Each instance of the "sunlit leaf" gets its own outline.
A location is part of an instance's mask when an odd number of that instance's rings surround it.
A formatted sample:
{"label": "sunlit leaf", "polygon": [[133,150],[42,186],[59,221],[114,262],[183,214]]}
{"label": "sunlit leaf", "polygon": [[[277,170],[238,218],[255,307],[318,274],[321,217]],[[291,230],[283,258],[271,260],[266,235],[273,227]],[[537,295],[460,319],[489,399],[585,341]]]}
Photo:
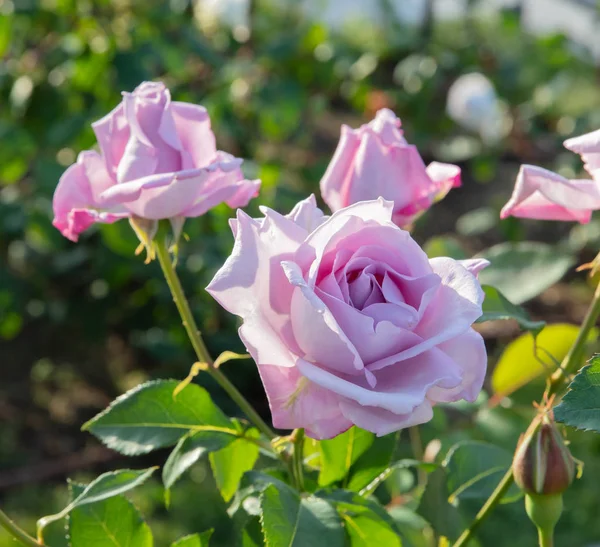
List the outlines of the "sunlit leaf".
{"label": "sunlit leaf", "polygon": [[[568,352],[574,341],[579,330],[577,326],[566,324],[553,324],[545,327],[537,337],[536,342],[530,333],[526,333],[520,336],[508,345],[501,356],[494,370],[491,383],[494,392],[500,396],[507,395],[539,376],[553,372]],[[598,335],[595,329],[589,336],[590,341]]]}

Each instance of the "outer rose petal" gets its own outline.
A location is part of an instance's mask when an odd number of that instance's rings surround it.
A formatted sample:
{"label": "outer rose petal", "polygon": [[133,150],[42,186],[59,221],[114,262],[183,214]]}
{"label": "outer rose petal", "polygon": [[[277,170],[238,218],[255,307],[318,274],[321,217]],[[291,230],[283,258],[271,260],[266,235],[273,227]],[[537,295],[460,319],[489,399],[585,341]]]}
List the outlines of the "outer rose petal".
{"label": "outer rose petal", "polygon": [[436,402],[451,402],[463,399],[474,402],[482,388],[487,368],[487,357],[485,345],[482,336],[471,328],[462,335],[442,343],[438,347],[454,360],[463,371],[463,377],[460,385],[451,389],[433,388],[428,395],[429,399]]}
{"label": "outer rose petal", "polygon": [[184,150],[188,152],[192,161],[192,167],[198,168],[206,166],[214,161],[217,152],[216,148],[215,137],[211,129],[211,124],[209,116],[205,108],[201,106],[180,102],[171,102],[171,112],[178,138]]}
{"label": "outer rose petal", "polygon": [[501,211],[501,218],[512,216],[544,220],[577,221],[581,223],[589,222],[592,210],[600,208],[600,182],[589,180],[569,180],[555,173],[539,167],[528,165],[523,165],[519,172],[513,193],[510,199]]}
{"label": "outer rose petal", "polygon": [[299,202],[294,207],[286,217],[291,220],[299,226],[306,230],[307,234],[311,233],[313,231],[329,218],[318,208],[314,194],[311,194],[309,197]]}
{"label": "outer rose petal", "polygon": [[490,265],[490,263],[488,260],[481,258],[473,258],[471,259],[465,259],[456,261],[460,264],[471,273],[477,277],[478,273]]}
{"label": "outer rose petal", "polygon": [[112,177],[116,180],[117,172],[119,164],[122,158],[130,135],[130,131],[125,114],[123,103],[121,103],[114,109],[105,116],[91,125],[93,129],[104,158],[108,171]]}
{"label": "outer rose petal", "polygon": [[426,169],[427,174],[436,185],[437,187],[437,192],[435,196],[436,200],[442,199],[452,188],[461,186],[461,170],[458,166],[451,164],[436,162],[431,162]]}
{"label": "outer rose petal", "polygon": [[[481,287],[475,276],[455,260],[443,257],[430,259],[433,270],[441,277],[442,284],[433,300],[429,305],[421,321],[415,330],[425,341],[427,345],[432,344],[436,345],[464,333],[481,316],[483,300],[485,296]],[[448,320],[448,310],[452,310],[452,321]]]}
{"label": "outer rose petal", "polygon": [[95,222],[110,223],[130,215],[126,212],[117,210],[103,212],[97,211],[103,205],[100,197],[103,191],[111,187],[114,183],[107,171],[100,155],[93,151],[86,151],[79,154],[77,163],[69,167],[61,177],[53,198],[54,219],[53,224],[65,237],[77,242],[79,234]]}
{"label": "outer rose petal", "polygon": [[344,188],[351,176],[351,169],[360,144],[360,139],[350,127],[343,125],[341,129],[341,137],[335,152],[329,165],[320,183],[321,194],[324,200],[333,212],[347,205],[342,195]]}
{"label": "outer rose petal", "polygon": [[382,408],[395,414],[404,414],[409,413],[424,401],[428,391],[435,385],[448,390],[459,385],[462,378],[462,370],[446,354],[436,347],[413,358],[407,359],[376,373],[377,384],[373,387],[360,377],[332,373],[302,359],[295,362],[299,372],[311,381],[347,399],[355,401],[362,406]]}
{"label": "outer rose petal", "polygon": [[191,217],[199,216],[219,203],[225,201],[241,205],[256,193],[259,181],[247,181],[239,168],[241,161],[221,152],[220,160],[205,168],[154,175],[115,185],[102,194],[102,199],[107,203],[117,203],[122,204],[135,215],[149,219],[161,219],[179,216]]}
{"label": "outer rose petal", "polygon": [[564,142],[565,147],[581,156],[587,171],[596,181],[600,183],[600,129],[593,132],[569,139]]}
{"label": "outer rose petal", "polygon": [[419,405],[410,412],[405,414],[396,414],[380,408],[363,406],[349,400],[345,399],[340,402],[340,406],[343,416],[359,427],[365,429],[374,433],[378,436],[383,436],[399,430],[428,422],[433,418],[433,409],[431,403],[426,399]]}
{"label": "outer rose petal", "polygon": [[267,393],[272,413],[273,425],[278,428],[291,429],[303,427],[310,438],[322,440],[332,438],[343,432],[352,426],[352,422],[343,416],[339,406],[339,397],[335,394],[312,383],[302,376],[296,368],[291,367],[287,368],[267,365],[258,367]]}

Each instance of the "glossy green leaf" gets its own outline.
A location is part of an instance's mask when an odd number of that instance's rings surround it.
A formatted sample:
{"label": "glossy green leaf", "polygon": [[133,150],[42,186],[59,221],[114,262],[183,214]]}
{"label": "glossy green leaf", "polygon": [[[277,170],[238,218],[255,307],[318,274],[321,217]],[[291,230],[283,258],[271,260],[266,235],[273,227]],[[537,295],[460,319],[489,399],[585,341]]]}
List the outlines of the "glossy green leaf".
{"label": "glossy green leaf", "polygon": [[[577,326],[566,324],[554,324],[545,327],[535,340],[529,332],[520,336],[508,345],[501,356],[493,372],[491,384],[494,392],[501,396],[507,395],[539,376],[553,372],[568,352],[576,337],[579,329]],[[595,328],[588,339],[592,340],[598,335]]]}
{"label": "glossy green leaf", "polygon": [[[450,502],[454,503],[469,499],[477,499],[484,500],[489,497],[511,465],[512,461],[512,453],[504,449],[488,443],[477,441],[463,441],[450,448],[443,464],[447,472],[447,484]],[[503,498],[501,503],[509,503],[521,498],[521,490],[514,484]]]}
{"label": "glossy green leaf", "polygon": [[554,416],[557,421],[581,430],[590,430],[600,433],[600,356],[596,355],[590,360],[589,364],[580,370],[571,383],[567,392],[560,403],[554,410]]}
{"label": "glossy green leaf", "polygon": [[118,398],[103,412],[84,424],[83,429],[91,432],[110,448],[126,455],[137,455],[147,453],[158,448],[174,445],[183,436],[191,430],[223,430],[227,432],[236,432],[232,423],[213,402],[206,390],[195,384],[190,385],[174,398],[173,393],[179,382],[174,380],[159,380],[145,383],[131,390]]}
{"label": "glossy green leaf", "polygon": [[[153,547],[153,537],[150,529],[132,503],[123,494],[75,508],[69,516],[68,529],[70,544],[74,547],[80,546],[91,547]],[[81,495],[85,489],[83,485],[71,484],[72,497],[76,498]]]}
{"label": "glossy green leaf", "polygon": [[177,541],[173,543],[171,547],[209,547],[209,542],[214,530],[210,529],[199,534],[190,535],[182,538]]}
{"label": "glossy green leaf", "polygon": [[456,507],[450,504],[448,500],[447,476],[445,468],[440,468],[429,475],[425,489],[422,495],[416,512],[431,524],[432,528],[440,535],[455,540],[459,535],[462,530],[462,524],[460,515]]}
{"label": "glossy green leaf", "polygon": [[[229,501],[233,497],[237,490],[242,476],[253,468],[259,454],[259,449],[256,444],[244,438],[240,438],[231,443],[225,448],[209,454],[209,459],[217,485],[221,494],[225,501]],[[246,431],[246,436],[253,436],[258,439],[259,433],[255,430]]]}
{"label": "glossy green leaf", "polygon": [[368,483],[360,489],[359,494],[365,496],[374,492],[378,486],[397,470],[401,469],[418,468],[428,472],[434,471],[440,466],[435,463],[430,463],[412,459],[403,459],[393,463],[387,467],[378,474]]}
{"label": "glossy green leaf", "polygon": [[375,480],[385,469],[389,467],[398,439],[398,435],[391,434],[380,437],[376,437],[371,444],[363,454],[359,456],[355,463],[351,466],[346,483],[347,489],[354,491],[360,491]]}
{"label": "glossy green leaf", "polygon": [[337,481],[344,479],[348,474],[352,465],[356,462],[361,455],[365,453],[375,440],[375,435],[371,433],[354,426],[345,432],[332,439],[320,441],[319,445],[321,456],[321,470],[319,476],[318,482],[320,486],[325,486]]}
{"label": "glossy green leaf", "polygon": [[297,492],[286,486],[282,487],[273,483],[265,489],[261,496],[261,523],[266,544],[270,547],[302,547],[315,545],[325,545],[329,547],[344,547],[345,541],[344,532],[340,518],[334,508],[328,501],[314,496],[300,497]]}
{"label": "glossy green leaf", "polygon": [[148,479],[157,468],[153,467],[148,469],[140,470],[122,470],[105,473],[100,476],[82,490],[63,510],[56,514],[44,517],[38,520],[38,530],[42,530],[48,524],[63,518],[76,508],[95,503],[120,495],[140,485]]}
{"label": "glossy green leaf", "polygon": [[485,299],[482,306],[483,314],[477,321],[479,323],[487,321],[512,319],[516,320],[522,329],[531,331],[536,335],[545,327],[545,322],[541,321],[532,321],[526,311],[522,308],[513,304],[496,288],[488,285],[482,285],[485,295]]}
{"label": "glossy green leaf", "polygon": [[494,246],[477,255],[488,260],[492,263],[478,274],[482,284],[490,285],[496,288],[511,302],[515,304],[520,304],[536,296],[560,280],[576,261],[571,253],[559,250],[555,246],[539,242],[522,242],[518,243],[502,243]]}
{"label": "glossy green leaf", "polygon": [[365,514],[354,517],[347,515],[343,516],[346,531],[350,540],[351,547],[373,547],[377,546],[402,547],[402,542],[398,534],[396,534],[388,524],[374,515]]}
{"label": "glossy green leaf", "polygon": [[184,436],[177,444],[169,456],[163,467],[162,474],[162,478],[165,489],[169,490],[182,474],[198,461],[203,455],[222,449],[234,442],[239,437],[227,433],[215,431],[201,431]]}

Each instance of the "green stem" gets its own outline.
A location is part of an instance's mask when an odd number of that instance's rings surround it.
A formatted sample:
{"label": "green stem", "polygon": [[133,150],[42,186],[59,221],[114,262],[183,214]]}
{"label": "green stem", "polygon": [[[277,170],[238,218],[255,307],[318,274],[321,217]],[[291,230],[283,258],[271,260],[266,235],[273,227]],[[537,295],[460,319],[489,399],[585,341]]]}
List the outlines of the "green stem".
{"label": "green stem", "polygon": [[43,543],[38,542],[32,537],[25,532],[15,523],[0,509],[0,526],[4,528],[7,532],[23,545],[30,547],[43,547]]}
{"label": "green stem", "polygon": [[[559,367],[551,377],[547,396],[557,393],[571,374],[576,372],[581,363],[584,350],[590,332],[595,325],[600,315],[600,283],[596,288],[594,295],[583,321],[575,341]],[[472,523],[463,533],[455,543],[453,547],[462,547],[466,545],[476,530],[492,511],[514,481],[511,468],[510,468],[477,515]],[[547,533],[544,538],[545,544],[539,543],[543,547],[552,546],[552,538],[548,538]],[[540,543],[542,538],[540,534]]]}
{"label": "green stem", "polygon": [[[424,455],[424,451],[423,444],[420,433],[419,426],[413,426],[409,428],[409,435],[411,447],[413,454],[413,456],[416,460],[423,461]],[[417,471],[418,481],[419,486],[425,485],[427,478],[427,474],[425,470],[419,467]]]}
{"label": "green stem", "polygon": [[199,361],[207,364],[207,371],[237,404],[253,424],[265,435],[270,439],[276,438],[275,434],[241,393],[219,369],[214,367],[214,362],[205,345],[197,326],[180,282],[172,263],[168,248],[163,239],[159,237],[154,241],[157,257],[188,335]]}
{"label": "green stem", "polygon": [[304,492],[303,460],[304,446],[304,441],[305,433],[303,428],[295,429],[292,435],[293,441],[293,468],[297,487],[300,492]]}
{"label": "green stem", "polygon": [[538,533],[539,547],[554,547],[554,537],[553,530],[549,532],[544,529],[538,529]]}
{"label": "green stem", "polygon": [[513,480],[512,468],[510,468],[504,476],[494,491],[490,496],[484,505],[477,514],[470,526],[465,530],[454,544],[453,547],[462,547],[467,545],[475,532],[497,505],[513,483],[514,479]]}
{"label": "green stem", "polygon": [[549,395],[555,394],[562,386],[571,374],[577,371],[581,363],[585,346],[588,340],[590,331],[593,329],[600,315],[600,283],[596,289],[593,297],[575,341],[559,367],[551,377],[550,384]]}

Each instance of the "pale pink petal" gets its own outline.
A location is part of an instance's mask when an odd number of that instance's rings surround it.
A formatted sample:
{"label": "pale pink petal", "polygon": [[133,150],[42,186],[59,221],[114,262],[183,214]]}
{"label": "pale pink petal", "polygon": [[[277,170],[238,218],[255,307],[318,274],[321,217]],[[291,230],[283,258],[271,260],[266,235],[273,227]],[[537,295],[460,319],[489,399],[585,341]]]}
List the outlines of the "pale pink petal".
{"label": "pale pink petal", "polygon": [[204,107],[182,102],[171,102],[171,111],[178,138],[183,148],[190,155],[192,162],[192,167],[198,168],[207,166],[214,161],[217,152],[216,148],[215,137],[211,129],[211,124],[209,116]]}
{"label": "pale pink petal", "polygon": [[459,264],[460,264],[471,273],[476,276],[477,276],[479,272],[489,266],[490,262],[486,259],[480,258],[474,258],[470,259],[457,260]]}
{"label": "pale pink petal", "polygon": [[286,217],[291,220],[299,226],[306,230],[307,235],[313,231],[325,221],[328,217],[324,215],[322,211],[318,208],[314,194],[311,194],[309,197],[299,202],[294,207]]}
{"label": "pale pink petal", "polygon": [[461,168],[455,165],[437,162],[431,162],[426,169],[426,173],[435,184],[438,189],[435,197],[436,201],[443,198],[452,188],[461,186]]}
{"label": "pale pink petal", "polygon": [[[434,272],[440,276],[441,284],[437,293],[427,308],[421,320],[415,330],[428,344],[438,344],[463,333],[481,316],[484,294],[479,283],[474,275],[452,258],[432,258],[430,262]],[[448,310],[452,310],[452,319],[449,321]]]}
{"label": "pale pink petal", "polygon": [[332,313],[306,283],[298,266],[292,262],[283,261],[281,265],[290,283],[295,289],[292,296],[290,312],[292,328],[295,340],[302,351],[300,356],[309,361],[320,364],[333,370],[349,374],[356,374],[363,370],[364,365],[357,351],[336,321]]}
{"label": "pale pink petal", "polygon": [[84,151],[79,154],[77,162],[68,168],[60,179],[53,198],[54,225],[66,237],[76,242],[79,234],[95,222],[110,223],[130,215],[126,212],[118,208],[103,212],[98,210],[102,207],[100,197],[103,191],[110,188],[115,184],[108,173],[105,164],[100,155],[93,151]]}
{"label": "pale pink petal", "polygon": [[565,147],[581,156],[586,170],[596,181],[600,183],[600,129],[593,132],[569,139],[564,142]]}
{"label": "pale pink petal", "polygon": [[440,387],[433,387],[427,396],[434,402],[454,402],[462,399],[472,402],[476,400],[482,388],[487,368],[487,356],[484,341],[481,335],[472,329],[461,335],[441,343],[438,347],[452,359],[462,370],[462,380],[460,385],[450,389],[444,389]]}
{"label": "pale pink petal", "polygon": [[501,218],[512,216],[545,220],[579,221],[584,224],[590,220],[592,210],[600,208],[600,182],[589,180],[570,180],[550,171],[539,167],[528,165],[523,165],[519,172],[513,193],[510,199],[501,211]]}
{"label": "pale pink petal", "polygon": [[424,402],[429,389],[435,385],[449,390],[460,384],[462,377],[462,370],[446,354],[436,347],[413,358],[404,360],[396,365],[380,370],[375,374],[376,386],[370,386],[365,377],[336,374],[301,359],[296,362],[296,366],[307,379],[341,396],[354,401],[363,406],[371,406],[381,408],[397,414],[407,414]]}
{"label": "pale pink petal", "polygon": [[333,212],[348,205],[344,200],[343,194],[347,191],[345,189],[351,177],[351,170],[360,142],[357,132],[344,124],[341,129],[341,137],[335,152],[329,165],[323,177],[320,182],[321,193],[324,200]]}
{"label": "pale pink petal", "polygon": [[433,418],[433,409],[430,401],[426,399],[420,404],[407,413],[403,414],[396,414],[381,408],[369,406],[363,406],[355,402],[348,399],[342,399],[340,402],[340,408],[343,416],[356,426],[374,433],[378,436],[383,436],[399,430],[428,422]]}
{"label": "pale pink petal", "polygon": [[258,367],[267,393],[272,413],[273,425],[278,428],[285,429],[305,428],[306,434],[310,437],[318,440],[332,438],[348,429],[353,425],[351,421],[344,417],[339,407],[339,397],[334,393],[312,383],[302,376],[296,368],[265,365]]}
{"label": "pale pink petal", "polygon": [[112,178],[116,180],[118,167],[123,155],[130,136],[130,130],[125,113],[123,103],[121,103],[105,116],[91,125],[94,131],[108,170]]}

